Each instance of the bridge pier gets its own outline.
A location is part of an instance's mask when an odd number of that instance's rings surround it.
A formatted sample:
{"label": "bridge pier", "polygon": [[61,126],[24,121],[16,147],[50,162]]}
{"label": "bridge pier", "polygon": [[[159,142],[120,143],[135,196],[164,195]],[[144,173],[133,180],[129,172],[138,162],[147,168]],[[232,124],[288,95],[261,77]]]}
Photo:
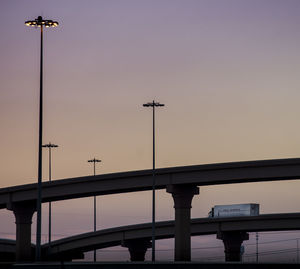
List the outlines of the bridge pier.
{"label": "bridge pier", "polygon": [[31,231],[32,217],[36,209],[36,202],[30,202],[14,203],[7,209],[12,210],[15,216],[16,224],[16,261],[21,262],[19,261],[26,262],[32,260],[31,245]]}
{"label": "bridge pier", "polygon": [[130,260],[133,261],[143,261],[145,260],[145,256],[147,249],[151,247],[152,245],[150,241],[150,239],[132,239],[130,240],[125,240],[122,242],[122,246],[125,247],[127,247],[130,253]]}
{"label": "bridge pier", "polygon": [[249,234],[246,232],[233,231],[231,232],[218,232],[217,237],[217,239],[219,239],[223,240],[225,251],[224,249],[225,255],[225,261],[241,261],[241,254],[240,252],[241,248],[241,244],[242,244],[244,240],[249,240]]}
{"label": "bridge pier", "polygon": [[191,215],[191,207],[192,200],[194,195],[199,194],[199,188],[194,185],[183,184],[179,185],[167,185],[167,192],[172,194],[174,202],[175,214],[175,261],[191,261],[191,233],[190,229]]}

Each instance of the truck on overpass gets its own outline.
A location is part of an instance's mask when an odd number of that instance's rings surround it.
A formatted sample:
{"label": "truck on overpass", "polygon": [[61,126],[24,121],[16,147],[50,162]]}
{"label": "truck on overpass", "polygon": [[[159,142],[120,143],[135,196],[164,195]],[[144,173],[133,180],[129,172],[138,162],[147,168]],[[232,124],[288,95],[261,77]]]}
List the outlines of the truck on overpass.
{"label": "truck on overpass", "polygon": [[249,204],[242,204],[222,205],[215,205],[211,210],[208,215],[208,217],[214,217],[212,218],[221,217],[231,217],[252,216],[258,216],[259,214],[259,204],[251,203],[247,203]]}

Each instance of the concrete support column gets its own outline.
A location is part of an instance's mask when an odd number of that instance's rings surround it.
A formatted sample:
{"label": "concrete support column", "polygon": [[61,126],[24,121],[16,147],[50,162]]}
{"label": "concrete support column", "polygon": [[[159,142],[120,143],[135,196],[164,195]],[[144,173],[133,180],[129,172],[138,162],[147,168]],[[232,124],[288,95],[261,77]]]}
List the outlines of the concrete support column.
{"label": "concrete support column", "polygon": [[241,252],[240,254],[241,244],[242,244],[244,240],[249,240],[249,235],[247,232],[243,232],[234,231],[230,232],[219,232],[217,235],[217,239],[219,239],[223,240],[225,251],[224,249],[225,255],[225,261],[241,261]]}
{"label": "concrete support column", "polygon": [[11,209],[15,216],[16,222],[16,261],[32,261],[31,244],[31,230],[32,218],[33,214],[36,210],[36,202],[24,202],[22,203],[16,203],[12,204]]}
{"label": "concrete support column", "polygon": [[130,260],[133,261],[143,261],[145,260],[145,256],[147,249],[151,247],[152,245],[150,241],[150,239],[132,239],[130,240],[125,240],[122,242],[122,246],[125,247],[127,247],[130,253]]}
{"label": "concrete support column", "polygon": [[175,261],[191,261],[191,241],[190,237],[191,237],[190,227],[191,217],[191,205],[194,194],[199,194],[199,188],[194,185],[167,185],[167,192],[172,194],[174,200],[175,216]]}

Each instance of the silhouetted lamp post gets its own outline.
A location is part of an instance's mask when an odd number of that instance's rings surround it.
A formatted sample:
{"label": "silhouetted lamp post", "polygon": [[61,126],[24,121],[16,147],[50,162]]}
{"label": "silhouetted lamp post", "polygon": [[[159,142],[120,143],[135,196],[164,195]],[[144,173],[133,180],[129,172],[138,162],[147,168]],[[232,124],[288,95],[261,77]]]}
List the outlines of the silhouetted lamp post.
{"label": "silhouetted lamp post", "polygon": [[[93,163],[93,167],[94,177],[96,174],[96,163],[101,162],[101,160],[99,160],[95,158],[87,161],[90,163]],[[96,196],[94,196],[94,232],[96,232]],[[96,250],[94,250],[94,262],[96,262]]]}
{"label": "silhouetted lamp post", "polygon": [[153,172],[152,191],[152,262],[155,262],[155,107],[161,107],[165,105],[158,102],[155,102],[153,99],[153,101],[142,105],[145,107],[152,107],[153,113]]}
{"label": "silhouetted lamp post", "polygon": [[[51,144],[51,142],[50,142],[47,144],[41,146],[49,149],[49,182],[51,182],[51,149],[53,148],[57,148],[58,146],[59,145]],[[48,225],[49,229],[49,247],[51,244],[51,202],[49,202],[49,227]]]}
{"label": "silhouetted lamp post", "polygon": [[42,186],[41,187],[42,181],[42,141],[43,119],[43,27],[54,27],[58,26],[58,22],[51,20],[44,20],[40,15],[37,19],[24,22],[26,26],[32,26],[36,28],[40,28],[41,41],[40,46],[40,85],[39,110],[39,135],[38,158],[38,186],[37,209],[37,221],[36,242],[36,259],[38,262],[41,258],[41,216]]}

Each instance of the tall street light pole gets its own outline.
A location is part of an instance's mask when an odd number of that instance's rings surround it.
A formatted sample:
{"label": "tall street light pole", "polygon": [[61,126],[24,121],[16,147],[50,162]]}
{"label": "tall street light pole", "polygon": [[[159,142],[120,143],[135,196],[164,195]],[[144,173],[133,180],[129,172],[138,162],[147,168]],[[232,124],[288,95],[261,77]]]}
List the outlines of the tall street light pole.
{"label": "tall street light pole", "polygon": [[[58,146],[59,145],[51,144],[51,142],[47,143],[49,144],[45,144],[41,146],[49,149],[49,182],[51,182],[51,167],[52,169],[51,162],[51,149],[53,148],[57,148]],[[51,247],[51,202],[49,202],[49,226],[48,224],[49,232],[49,247]]]}
{"label": "tall street light pole", "polygon": [[153,170],[152,175],[153,173],[152,188],[152,262],[155,262],[155,183],[156,185],[155,178],[155,107],[161,107],[165,105],[158,102],[153,101],[148,103],[143,104],[144,107],[152,107],[153,113]]}
{"label": "tall street light pole", "polygon": [[[93,167],[94,177],[96,174],[96,163],[98,163],[102,161],[100,160],[95,158],[87,161],[90,163],[93,163]],[[94,196],[94,232],[96,232],[96,196]],[[94,262],[96,262],[96,250],[94,250]]]}
{"label": "tall street light pole", "polygon": [[36,260],[39,261],[41,260],[41,212],[42,190],[42,141],[43,119],[43,27],[54,27],[58,26],[58,22],[51,20],[44,20],[41,15],[37,19],[33,20],[26,21],[24,25],[40,28],[41,41],[40,46],[40,87],[39,110],[39,133],[38,156],[38,178],[37,211],[37,219],[36,240]]}

